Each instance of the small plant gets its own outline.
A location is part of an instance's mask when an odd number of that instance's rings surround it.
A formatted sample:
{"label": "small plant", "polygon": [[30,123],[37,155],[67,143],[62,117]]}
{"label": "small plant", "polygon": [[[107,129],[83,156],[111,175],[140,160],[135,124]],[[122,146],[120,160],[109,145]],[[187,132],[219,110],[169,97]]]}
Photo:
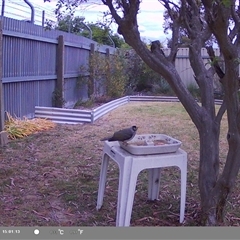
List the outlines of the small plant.
{"label": "small plant", "polygon": [[92,107],[94,103],[93,99],[89,98],[91,99],[89,99],[85,101],[81,100],[81,99],[78,101],[77,102],[74,106],[74,108],[76,108],[80,106],[88,108]]}
{"label": "small plant", "polygon": [[160,83],[159,83],[162,95],[163,94],[170,95],[174,95],[174,93],[172,89],[167,81],[163,79],[160,79]]}
{"label": "small plant", "polygon": [[122,56],[119,54],[115,55],[113,55],[108,58],[106,62],[108,67],[108,69],[106,81],[106,90],[107,96],[111,97],[116,98],[123,96],[124,92],[125,92],[127,80],[127,76],[124,72],[125,64],[123,56]]}
{"label": "small plant", "polygon": [[152,85],[152,92],[153,94],[168,95],[175,95],[172,89],[168,83],[169,82],[165,81],[162,77],[160,80]]}
{"label": "small plant", "polygon": [[52,103],[54,107],[60,107],[64,106],[64,105],[66,102],[64,98],[63,99],[62,94],[59,89],[56,88],[53,92],[52,95]]}
{"label": "small plant", "polygon": [[30,120],[31,119],[24,118],[23,120],[12,117],[7,111],[7,119],[5,123],[5,131],[7,132],[10,139],[15,139],[22,138],[37,132],[49,129],[54,127],[55,125],[53,122],[46,119],[35,118]]}
{"label": "small plant", "polygon": [[98,98],[102,96],[106,96],[111,98],[115,98],[123,96],[126,87],[127,77],[124,70],[125,64],[123,56],[119,52],[114,55],[108,55],[106,56],[98,52],[92,53],[90,58],[88,67],[84,66],[80,66],[80,70],[81,74],[79,76],[77,83],[77,87],[81,88],[84,85],[88,84],[88,96],[91,96],[94,101]]}
{"label": "small plant", "polygon": [[191,83],[187,86],[187,87],[189,91],[192,95],[193,97],[199,99],[200,97],[200,90],[195,84]]}

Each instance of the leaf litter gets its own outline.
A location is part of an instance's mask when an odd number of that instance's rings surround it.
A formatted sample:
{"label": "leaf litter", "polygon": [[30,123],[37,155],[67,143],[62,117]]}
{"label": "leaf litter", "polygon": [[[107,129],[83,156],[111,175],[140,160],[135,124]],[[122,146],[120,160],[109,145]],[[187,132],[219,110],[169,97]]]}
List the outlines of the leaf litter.
{"label": "leaf litter", "polygon": [[[143,171],[139,174],[131,219],[131,226],[198,226],[200,210],[197,177],[199,161],[198,153],[199,145],[197,131],[180,103],[130,103],[114,110],[100,118],[93,124],[80,124],[72,125],[51,123],[49,128],[34,131],[19,138],[14,138],[4,147],[0,148],[0,226],[115,226],[119,174],[117,164],[110,160],[103,205],[99,211],[96,210],[97,192],[101,163],[103,144],[100,139],[120,129],[135,125],[139,127],[138,134],[155,133],[167,134],[179,140],[183,143],[181,147],[188,153],[188,175],[185,220],[183,224],[179,224],[180,188],[180,174],[178,168],[163,168],[161,177],[159,201],[147,201],[147,172]],[[240,226],[240,211],[237,211],[240,200],[239,188],[240,184],[238,177],[236,185],[227,205],[226,225],[235,226]],[[226,120],[224,120],[222,126],[220,148],[220,155],[224,159],[226,155],[227,144],[225,139],[227,128]],[[24,125],[31,120],[24,119]],[[16,124],[21,124],[19,119]],[[10,118],[10,122],[14,120]]]}

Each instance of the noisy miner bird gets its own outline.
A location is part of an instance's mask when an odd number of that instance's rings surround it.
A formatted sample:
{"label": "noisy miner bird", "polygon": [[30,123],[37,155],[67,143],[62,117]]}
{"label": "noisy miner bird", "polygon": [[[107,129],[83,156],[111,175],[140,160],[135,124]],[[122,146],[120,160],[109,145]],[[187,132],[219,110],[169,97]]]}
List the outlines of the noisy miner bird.
{"label": "noisy miner bird", "polygon": [[114,133],[112,137],[107,137],[100,140],[102,141],[106,141],[104,140],[113,141],[120,141],[124,142],[129,141],[134,137],[138,128],[139,127],[133,126],[132,127],[120,130]]}

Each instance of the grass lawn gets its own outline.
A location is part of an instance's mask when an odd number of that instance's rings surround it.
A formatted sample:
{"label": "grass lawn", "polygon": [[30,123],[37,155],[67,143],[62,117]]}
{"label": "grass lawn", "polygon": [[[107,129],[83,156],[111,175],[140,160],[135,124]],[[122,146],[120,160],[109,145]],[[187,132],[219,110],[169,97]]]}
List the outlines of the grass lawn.
{"label": "grass lawn", "polygon": [[[100,211],[96,211],[96,202],[103,144],[100,139],[111,134],[119,129],[135,125],[139,127],[138,134],[151,133],[161,133],[169,135],[183,142],[182,147],[188,154],[188,172],[185,226],[198,225],[199,203],[199,195],[197,182],[199,157],[198,158],[199,147],[198,134],[192,122],[180,103],[129,103],[109,113],[97,120],[94,124],[58,125],[53,129],[34,134],[19,140],[13,140],[6,146],[0,149],[0,226],[115,226],[118,182],[118,169],[114,161],[110,162],[103,206]],[[180,174],[178,168],[163,168],[159,201],[147,201],[147,171],[141,172],[138,179],[131,221],[131,226],[179,226],[180,184]],[[240,198],[239,190],[240,182],[238,177],[237,185],[228,201],[226,219],[226,225],[240,226],[240,212],[239,208]],[[220,151],[221,165],[224,164],[227,151],[226,131],[227,133],[226,116],[224,116],[221,134]]]}

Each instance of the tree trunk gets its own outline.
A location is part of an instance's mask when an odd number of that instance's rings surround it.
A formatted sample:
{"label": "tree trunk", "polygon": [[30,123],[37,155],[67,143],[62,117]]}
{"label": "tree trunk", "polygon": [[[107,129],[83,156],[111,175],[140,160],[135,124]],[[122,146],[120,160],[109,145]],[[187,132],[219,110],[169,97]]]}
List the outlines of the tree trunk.
{"label": "tree trunk", "polygon": [[[123,18],[119,14],[119,8],[115,7],[112,0],[102,0],[103,3],[108,6],[112,15],[119,27],[118,32],[123,35],[126,42],[133,47],[146,64],[165,78],[172,88],[188,113],[199,132],[200,142],[200,154],[199,183],[203,225],[219,225],[223,222],[224,214],[224,210],[228,196],[235,182],[240,166],[240,107],[238,95],[239,56],[239,44],[240,40],[239,33],[239,9],[234,1],[228,1],[224,3],[216,1],[199,1],[203,4],[204,10],[199,12],[199,3],[196,1],[179,1],[180,4],[179,11],[176,3],[172,4],[166,0],[161,1],[170,17],[172,22],[172,38],[173,42],[170,55],[166,57],[160,46],[159,42],[152,42],[151,52],[141,40],[137,22],[137,17],[139,6],[141,1],[130,1],[127,3],[121,0],[119,4],[122,10]],[[211,71],[207,70],[205,64],[202,60],[201,52],[201,48],[208,39],[212,33],[215,36],[224,59],[224,71],[218,72],[225,91],[224,102],[225,107],[216,116],[213,95],[213,88],[211,75]],[[190,47],[191,63],[195,77],[201,93],[201,107],[197,104],[180,77],[173,63],[177,52],[180,26],[185,30],[191,41]],[[227,109],[228,119],[228,134],[227,136],[229,147],[226,163],[221,175],[219,175],[219,142],[220,124],[223,112]],[[231,22],[231,30],[229,30],[229,23]],[[213,62],[217,60],[213,58]]]}
{"label": "tree trunk", "polygon": [[[200,141],[200,156],[199,179],[199,185],[201,201],[201,215],[202,225],[213,226],[221,225],[224,223],[225,211],[226,203],[229,195],[235,183],[236,178],[238,173],[239,166],[240,152],[240,135],[236,132],[234,133],[234,137],[230,137],[231,139],[228,139],[229,143],[229,149],[227,158],[225,166],[223,172],[219,178],[219,139],[220,127],[214,123],[209,119],[199,131]],[[227,137],[229,138],[229,133]]]}
{"label": "tree trunk", "polygon": [[199,178],[199,185],[201,201],[201,210],[202,210],[201,214],[202,224],[215,225],[217,224],[216,211],[216,205],[217,203],[215,197],[211,195],[216,184],[219,173],[219,139],[220,127],[213,123],[212,119],[206,119],[203,124],[200,130],[199,128],[200,146],[200,155]]}

